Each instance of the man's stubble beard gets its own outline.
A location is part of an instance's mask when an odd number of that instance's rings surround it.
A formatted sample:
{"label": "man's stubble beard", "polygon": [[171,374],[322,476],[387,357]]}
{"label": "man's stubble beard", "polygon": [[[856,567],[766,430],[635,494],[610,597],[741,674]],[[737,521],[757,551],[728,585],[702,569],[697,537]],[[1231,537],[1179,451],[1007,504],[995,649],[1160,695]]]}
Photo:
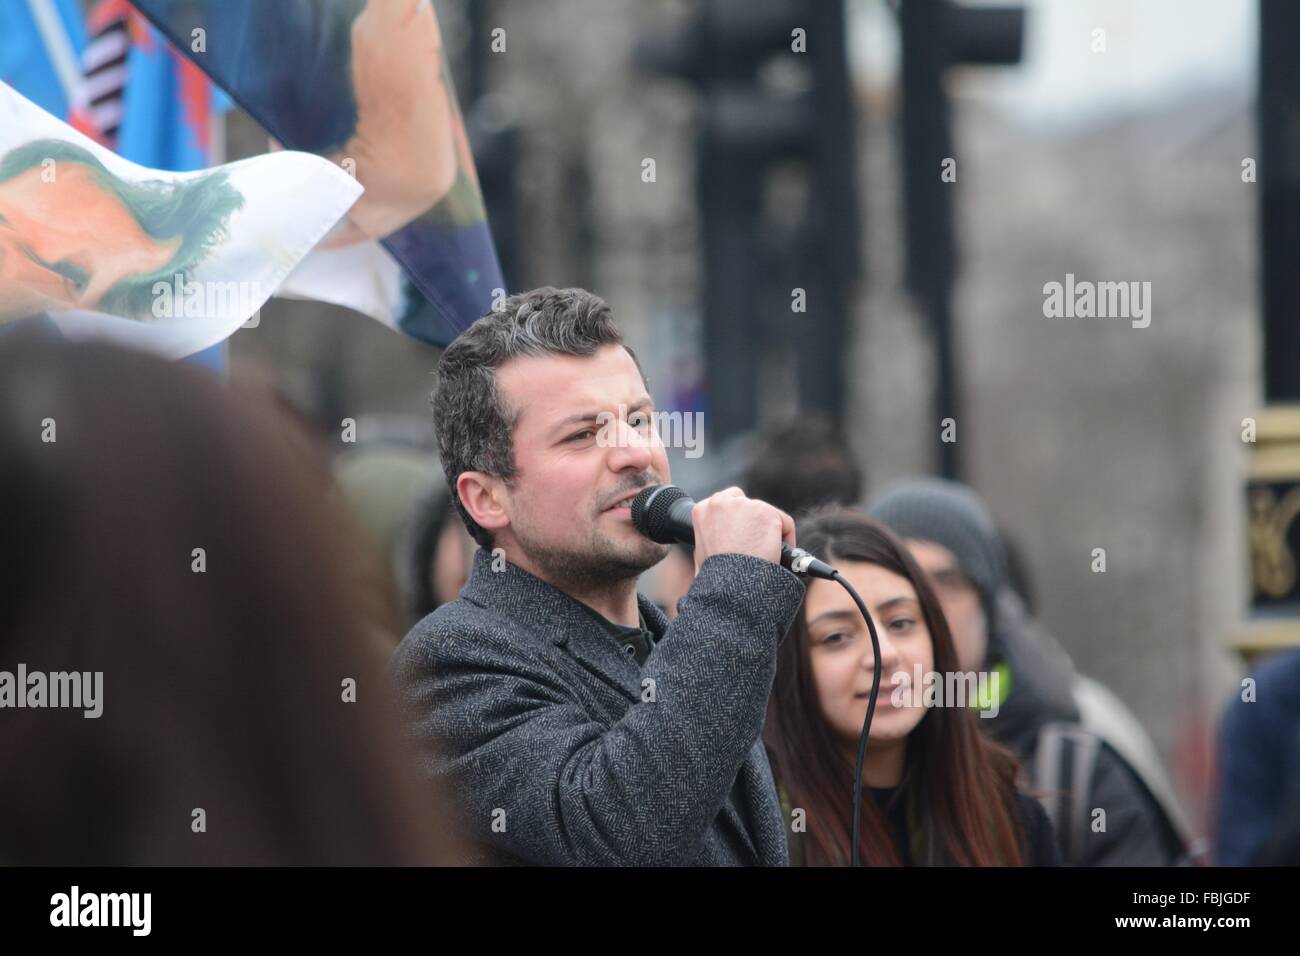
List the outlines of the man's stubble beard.
{"label": "man's stubble beard", "polygon": [[588,547],[572,550],[555,547],[538,541],[525,531],[515,528],[515,536],[521,550],[548,580],[565,591],[584,594],[609,589],[635,578],[664,559],[671,546],[658,544],[646,538],[623,545],[612,540],[594,524]]}

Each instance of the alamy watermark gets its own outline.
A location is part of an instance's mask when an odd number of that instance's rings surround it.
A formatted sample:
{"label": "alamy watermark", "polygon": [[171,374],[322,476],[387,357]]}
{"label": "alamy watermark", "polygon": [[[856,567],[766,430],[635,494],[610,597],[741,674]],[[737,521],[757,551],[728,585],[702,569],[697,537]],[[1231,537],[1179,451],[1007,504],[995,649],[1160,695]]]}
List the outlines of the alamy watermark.
{"label": "alamy watermark", "polygon": [[68,893],[57,893],[51,896],[50,925],[54,927],[119,927],[130,928],[134,936],[148,936],[151,931],[151,910],[152,894],[148,892],[112,893],[82,892],[78,885],[72,885]]}
{"label": "alamy watermark", "polygon": [[85,718],[100,718],[103,710],[103,672],[56,672],[28,671],[27,666],[20,662],[15,672],[0,669],[0,708],[58,708],[83,709]]}
{"label": "alamy watermark", "polygon": [[1152,293],[1150,281],[1093,282],[1085,280],[1076,282],[1074,273],[1067,273],[1065,283],[1053,281],[1043,285],[1044,300],[1043,315],[1049,318],[1128,318],[1133,328],[1147,328],[1151,321]]}
{"label": "alamy watermark", "polygon": [[616,424],[625,420],[635,431],[647,426],[665,447],[684,449],[684,456],[689,459],[699,458],[703,452],[703,412],[655,411],[636,410],[630,413],[626,405],[620,405],[617,414],[610,412],[600,412],[597,417],[598,429],[596,437],[597,445],[601,447],[617,447],[627,444]]}
{"label": "alamy watermark", "polygon": [[256,281],[188,281],[178,272],[171,281],[156,281],[151,288],[152,297],[151,312],[155,318],[205,318],[226,315],[248,315],[243,327],[253,328],[258,325],[260,307],[275,290]]}
{"label": "alamy watermark", "polygon": [[911,707],[921,705],[927,708],[938,707],[979,707],[981,718],[995,718],[999,712],[1001,699],[999,671],[966,672],[956,671],[943,674],[933,671],[923,672],[918,663],[910,676],[904,671],[897,672],[892,678],[893,688],[890,694],[890,702],[896,707]]}

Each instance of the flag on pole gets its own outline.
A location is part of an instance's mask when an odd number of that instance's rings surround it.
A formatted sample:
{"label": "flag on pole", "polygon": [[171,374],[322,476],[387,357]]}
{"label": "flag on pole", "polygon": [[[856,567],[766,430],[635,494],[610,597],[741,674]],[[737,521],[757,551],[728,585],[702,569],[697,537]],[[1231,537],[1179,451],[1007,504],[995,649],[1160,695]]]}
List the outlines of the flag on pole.
{"label": "flag on pole", "polygon": [[366,191],[345,222],[287,281],[281,293],[343,304],[430,343],[443,345],[489,309],[504,285],[432,3],[422,0],[133,0],[135,6],[282,145],[327,157],[356,177]]}
{"label": "flag on pole", "polygon": [[363,190],[335,164],[303,152],[278,152],[201,171],[180,173],[148,168],[124,159],[44,111],[7,86],[0,83],[0,324],[46,313],[67,337],[99,336],[180,358],[219,343],[253,316],[306,255],[345,216]]}

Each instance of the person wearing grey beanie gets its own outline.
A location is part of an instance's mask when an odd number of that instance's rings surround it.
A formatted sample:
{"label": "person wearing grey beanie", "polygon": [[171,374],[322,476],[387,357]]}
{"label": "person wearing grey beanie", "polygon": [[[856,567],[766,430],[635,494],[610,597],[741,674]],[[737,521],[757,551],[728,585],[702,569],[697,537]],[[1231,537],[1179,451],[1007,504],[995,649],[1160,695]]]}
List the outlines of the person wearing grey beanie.
{"label": "person wearing grey beanie", "polygon": [[[900,481],[868,504],[864,511],[900,536],[932,580],[953,637],[962,671],[991,671],[999,675],[1001,700],[979,725],[1019,756],[1031,788],[1039,792],[1060,837],[1063,860],[1074,865],[1168,865],[1183,855],[1185,840],[1176,806],[1171,813],[1152,794],[1167,791],[1162,770],[1138,772],[1107,740],[1087,728],[1075,693],[1080,681],[1067,654],[1034,620],[1009,584],[1006,550],[990,510],[970,487],[942,479],[926,477]],[[1082,766],[1082,755],[1088,758],[1083,780],[1054,780],[1052,768]],[[1089,810],[1105,808],[1109,819],[1106,830],[1093,832]]]}
{"label": "person wearing grey beanie", "polygon": [[[963,668],[980,668],[987,657],[988,636],[996,631],[998,595],[1007,584],[1007,558],[994,521],[982,500],[969,487],[942,479],[925,477],[902,481],[870,504],[865,511],[911,544],[915,553],[918,544],[928,543],[947,550],[948,556],[931,555],[932,561],[920,563],[935,576],[941,594],[948,594],[945,611],[953,630]],[[962,614],[953,614],[952,600],[959,577],[965,579],[975,592],[982,618],[963,609]],[[947,563],[936,575],[935,563]]]}

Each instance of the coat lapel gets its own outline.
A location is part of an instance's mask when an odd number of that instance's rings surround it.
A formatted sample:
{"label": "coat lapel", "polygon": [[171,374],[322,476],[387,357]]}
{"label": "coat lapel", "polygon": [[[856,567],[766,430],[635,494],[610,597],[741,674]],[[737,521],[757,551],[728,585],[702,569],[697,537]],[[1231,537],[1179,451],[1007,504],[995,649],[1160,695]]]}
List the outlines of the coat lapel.
{"label": "coat lapel", "polygon": [[508,561],[495,562],[490,552],[481,548],[475,553],[473,570],[460,595],[476,604],[502,612],[541,633],[555,646],[566,652],[594,676],[633,702],[640,701],[640,670],[604,631],[588,609],[568,595]]}
{"label": "coat lapel", "polygon": [[575,659],[589,672],[628,698],[632,704],[640,701],[640,672],[634,661],[625,653],[621,652],[609,635],[605,634],[595,622],[589,622],[589,629],[551,636],[552,642]]}

